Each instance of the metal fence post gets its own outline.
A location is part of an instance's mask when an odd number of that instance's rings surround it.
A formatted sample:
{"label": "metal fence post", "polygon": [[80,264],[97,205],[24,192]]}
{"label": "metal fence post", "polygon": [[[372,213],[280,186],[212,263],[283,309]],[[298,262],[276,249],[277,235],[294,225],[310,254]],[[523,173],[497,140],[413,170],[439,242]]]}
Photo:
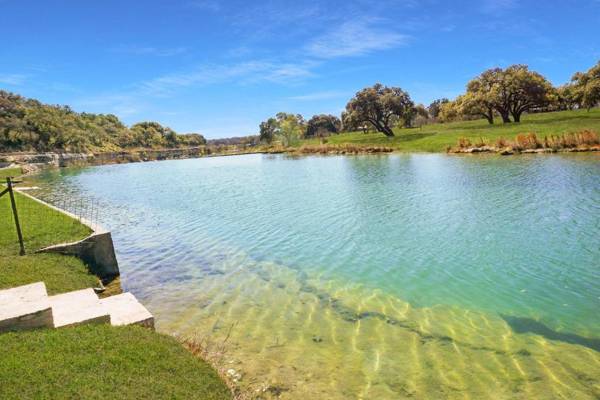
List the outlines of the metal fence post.
{"label": "metal fence post", "polygon": [[13,191],[13,183],[11,177],[6,177],[7,186],[7,190],[9,194],[14,218],[20,247],[20,254],[21,256],[25,255],[25,251],[21,229],[18,217],[17,209]]}

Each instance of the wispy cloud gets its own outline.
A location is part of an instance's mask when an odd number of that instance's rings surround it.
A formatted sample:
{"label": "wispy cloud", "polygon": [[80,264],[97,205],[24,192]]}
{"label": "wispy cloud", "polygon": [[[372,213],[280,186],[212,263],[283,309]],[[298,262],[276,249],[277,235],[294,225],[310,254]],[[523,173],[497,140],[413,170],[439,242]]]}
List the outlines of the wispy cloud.
{"label": "wispy cloud", "polygon": [[250,61],[242,63],[225,65],[206,65],[189,71],[164,75],[138,84],[136,89],[146,95],[166,96],[171,94],[177,90],[194,86],[199,86],[224,83],[233,81],[239,84],[247,84],[265,81],[280,83],[293,83],[303,78],[314,76],[311,70],[312,64],[307,62],[300,64],[271,62],[267,61]]}
{"label": "wispy cloud", "polygon": [[302,101],[313,101],[333,99],[348,96],[349,94],[348,92],[340,91],[323,91],[321,92],[309,93],[307,94],[289,97],[287,98],[291,100]]}
{"label": "wispy cloud", "polygon": [[2,84],[14,86],[18,86],[24,84],[28,76],[29,75],[21,74],[0,74],[0,84]]}
{"label": "wispy cloud", "polygon": [[518,4],[517,0],[483,0],[482,11],[485,13],[491,14],[502,13],[511,9],[515,8]]}
{"label": "wispy cloud", "polygon": [[110,51],[117,53],[136,55],[144,56],[143,55],[163,57],[168,57],[178,55],[187,52],[187,47],[160,48],[149,46],[127,45],[121,45],[116,47],[111,48]]}
{"label": "wispy cloud", "polygon": [[99,112],[115,114],[121,117],[127,117],[136,115],[142,112],[147,106],[144,100],[132,93],[125,93],[121,94],[115,93],[104,93],[93,96],[80,98],[72,100],[72,105],[76,108],[86,110],[102,110]]}
{"label": "wispy cloud", "polygon": [[365,19],[345,22],[335,29],[320,36],[309,42],[305,49],[309,55],[319,58],[331,58],[357,56],[388,49],[403,45],[407,43],[409,36],[381,27],[375,25],[382,20],[376,19]]}
{"label": "wispy cloud", "polygon": [[271,82],[281,84],[294,84],[314,75],[312,71],[314,64],[308,62],[297,64],[269,61],[251,61],[235,64],[205,65],[186,71],[162,75],[155,78],[133,84],[128,87],[118,91],[109,92],[90,97],[81,98],[76,101],[76,105],[82,108],[101,109],[122,116],[130,116],[142,113],[146,110],[155,98],[172,97],[188,89],[218,84],[231,83],[239,85],[248,85],[263,82]]}
{"label": "wispy cloud", "polygon": [[195,0],[190,2],[189,1],[188,6],[213,12],[217,12],[221,10],[221,4],[219,1],[215,0]]}

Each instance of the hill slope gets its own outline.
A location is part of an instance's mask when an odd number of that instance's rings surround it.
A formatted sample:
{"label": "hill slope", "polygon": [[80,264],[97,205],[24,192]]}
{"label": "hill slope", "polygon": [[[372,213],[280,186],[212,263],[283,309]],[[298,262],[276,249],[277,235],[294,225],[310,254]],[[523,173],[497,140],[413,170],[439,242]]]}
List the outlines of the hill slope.
{"label": "hill slope", "polygon": [[[590,111],[579,110],[524,115],[521,123],[504,124],[498,123],[490,126],[485,120],[465,121],[426,125],[420,128],[400,129],[394,129],[396,136],[391,138],[386,137],[381,133],[373,132],[365,134],[361,132],[344,133],[328,137],[327,142],[332,145],[383,146],[392,147],[395,151],[410,152],[444,152],[450,146],[456,146],[458,139],[464,137],[476,142],[482,138],[488,143],[492,144],[500,138],[513,139],[517,135],[523,133],[535,133],[541,140],[546,136],[577,132],[588,129],[600,133],[600,109],[594,109]],[[319,139],[308,139],[300,141],[299,145],[315,145],[319,143]]]}

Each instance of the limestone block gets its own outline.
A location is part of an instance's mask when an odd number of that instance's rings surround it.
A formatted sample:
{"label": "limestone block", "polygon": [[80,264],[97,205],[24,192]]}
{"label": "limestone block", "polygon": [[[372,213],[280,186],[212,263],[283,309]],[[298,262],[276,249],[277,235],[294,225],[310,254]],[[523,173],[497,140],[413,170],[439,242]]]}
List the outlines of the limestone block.
{"label": "limestone block", "polygon": [[46,288],[44,282],[38,282],[31,284],[17,287],[0,291],[0,332],[12,330],[18,330],[31,329],[43,327],[52,327],[53,313],[47,294]]}
{"label": "limestone block", "polygon": [[154,329],[154,316],[140,303],[138,301],[132,293],[125,293],[117,295],[108,297],[100,300],[102,304],[110,315],[111,324],[115,326],[122,325],[138,324],[149,328]]}
{"label": "limestone block", "polygon": [[93,289],[90,288],[61,294],[49,297],[49,300],[53,310],[54,324],[56,328],[67,326],[77,325],[85,323],[110,323],[110,317],[108,313],[101,304]]}

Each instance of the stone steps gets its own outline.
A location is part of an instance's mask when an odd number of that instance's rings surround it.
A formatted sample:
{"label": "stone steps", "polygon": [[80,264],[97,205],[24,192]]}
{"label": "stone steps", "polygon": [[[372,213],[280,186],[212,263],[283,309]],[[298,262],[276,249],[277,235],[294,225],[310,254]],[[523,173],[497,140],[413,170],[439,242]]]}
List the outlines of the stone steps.
{"label": "stone steps", "polygon": [[42,327],[57,328],[88,323],[110,323],[115,326],[137,324],[154,329],[154,319],[152,315],[131,293],[124,293],[102,299],[98,298],[93,289],[85,289],[52,296],[48,296],[44,282],[39,282],[32,284],[4,290],[0,290],[0,331],[32,329]]}
{"label": "stone steps", "polygon": [[16,330],[31,329],[48,326],[52,326],[53,316],[52,310],[46,290],[45,284],[41,282],[31,284],[0,291],[0,332],[7,330]]}
{"label": "stone steps", "polygon": [[136,324],[148,327],[149,328],[154,328],[154,318],[150,312],[140,303],[138,301],[132,293],[123,293],[118,295],[108,297],[100,300],[101,304],[110,316],[110,323],[114,326]]}
{"label": "stone steps", "polygon": [[102,306],[99,299],[92,288],[80,290],[48,297],[53,311],[53,324],[55,328],[77,325],[87,323],[106,323],[110,322],[110,316],[107,311]]}

